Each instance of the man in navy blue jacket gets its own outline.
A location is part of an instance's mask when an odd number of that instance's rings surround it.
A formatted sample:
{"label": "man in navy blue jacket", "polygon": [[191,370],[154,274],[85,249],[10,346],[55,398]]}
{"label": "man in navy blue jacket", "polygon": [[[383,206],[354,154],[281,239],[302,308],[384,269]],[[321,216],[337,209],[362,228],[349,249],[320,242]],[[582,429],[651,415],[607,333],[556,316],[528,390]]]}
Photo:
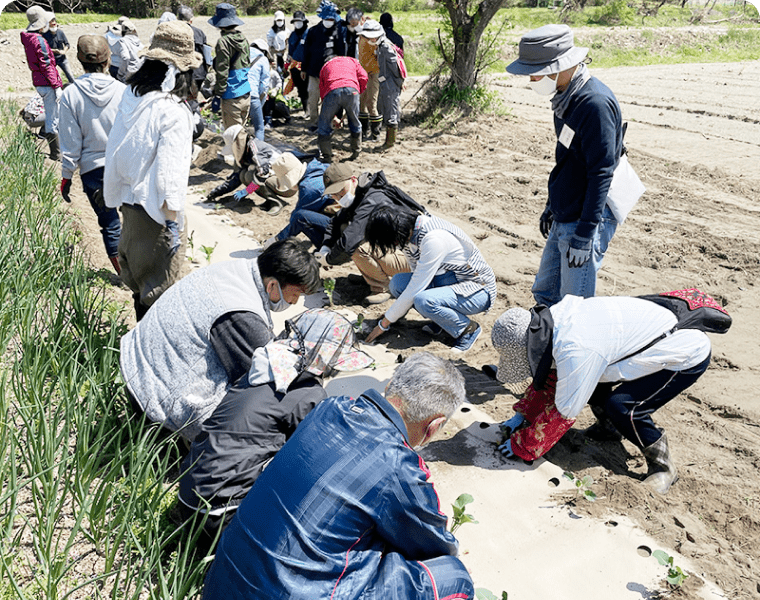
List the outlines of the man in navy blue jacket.
{"label": "man in navy blue jacket", "polygon": [[294,434],[259,477],[223,535],[205,585],[203,598],[290,600],[385,598],[423,599],[438,598],[472,599],[474,595],[472,580],[457,555],[458,543],[448,529],[423,459],[411,448],[425,444],[437,433],[465,398],[464,379],[452,363],[424,352],[413,355],[398,367],[383,395],[372,389],[355,399],[345,396],[324,399],[300,424]]}
{"label": "man in navy blue jacket", "polygon": [[549,177],[547,205],[540,219],[540,231],[547,241],[532,290],[536,303],[551,306],[568,294],[583,297],[595,296],[596,276],[609,243],[618,224],[606,203],[609,187],[623,148],[623,132],[621,111],[615,96],[608,87],[590,75],[584,62],[588,49],[574,46],[572,31],[565,25],[547,25],[525,34],[520,41],[519,58],[507,67],[508,72],[519,75],[530,75],[530,87],[540,95],[552,96],[551,100],[557,137],[556,164]]}

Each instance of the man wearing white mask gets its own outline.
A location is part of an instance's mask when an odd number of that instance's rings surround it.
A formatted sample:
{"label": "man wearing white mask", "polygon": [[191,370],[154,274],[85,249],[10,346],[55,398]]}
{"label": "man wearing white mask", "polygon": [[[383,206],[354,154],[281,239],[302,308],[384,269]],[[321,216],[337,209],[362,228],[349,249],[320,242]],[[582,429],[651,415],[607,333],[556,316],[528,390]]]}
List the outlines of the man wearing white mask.
{"label": "man wearing white mask", "polygon": [[606,202],[614,171],[622,155],[624,132],[620,107],[612,91],[589,73],[585,63],[588,48],[575,47],[571,30],[567,25],[547,25],[524,34],[519,45],[519,58],[506,68],[510,74],[530,76],[530,87],[540,95],[550,96],[557,138],[556,163],[549,177],[547,202],[540,220],[540,231],[547,240],[532,291],[536,303],[552,306],[568,294],[583,297],[595,296],[596,276],[610,241],[617,227],[617,222]]}

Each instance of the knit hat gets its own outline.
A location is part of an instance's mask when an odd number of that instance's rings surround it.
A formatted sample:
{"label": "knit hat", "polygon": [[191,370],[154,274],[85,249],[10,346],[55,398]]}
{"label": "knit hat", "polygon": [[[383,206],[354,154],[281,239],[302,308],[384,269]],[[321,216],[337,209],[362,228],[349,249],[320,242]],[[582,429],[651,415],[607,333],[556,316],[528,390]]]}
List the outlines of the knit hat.
{"label": "knit hat", "polygon": [[286,194],[295,190],[306,170],[306,164],[302,163],[295,155],[289,152],[285,152],[273,161],[269,170],[275,174],[266,180],[266,186],[271,189],[280,194]]}
{"label": "knit hat", "polygon": [[573,34],[568,25],[550,24],[528,32],[522,36],[519,45],[519,58],[506,67],[507,72],[517,75],[548,75],[560,72],[580,64],[585,58],[589,48],[575,47]]}
{"label": "knit hat", "polygon": [[527,335],[531,320],[531,312],[522,308],[516,307],[508,310],[498,317],[492,329],[492,344],[499,354],[498,368],[496,378],[503,383],[514,383],[528,379],[532,376],[527,351]]}
{"label": "knit hat", "polygon": [[111,55],[107,40],[102,35],[81,35],[77,42],[77,59],[82,63],[98,64],[106,62]]}
{"label": "knit hat", "polygon": [[26,30],[29,31],[35,31],[43,29],[49,26],[49,22],[55,16],[54,13],[46,11],[45,9],[37,5],[33,5],[26,12],[26,14],[29,24]]}
{"label": "knit hat", "polygon": [[338,16],[340,11],[335,3],[329,0],[321,0],[320,5],[317,11],[317,16],[321,19],[329,20],[333,20],[338,21]]}
{"label": "knit hat", "polygon": [[325,186],[324,195],[331,195],[341,190],[344,186],[346,181],[350,180],[353,176],[353,172],[350,166],[344,163],[333,163],[323,172],[323,181]]}
{"label": "knit hat", "polygon": [[185,22],[174,20],[159,24],[153,36],[149,49],[140,51],[140,56],[172,64],[180,71],[187,71],[199,67],[203,60],[202,55],[194,51],[194,37],[193,32],[189,25]]}
{"label": "knit hat", "polygon": [[208,20],[208,23],[215,27],[222,28],[239,25],[243,25],[244,23],[237,15],[235,7],[227,3],[221,3],[216,5],[215,13],[213,17]]}
{"label": "knit hat", "polygon": [[368,19],[362,26],[362,31],[361,29],[360,35],[366,38],[375,39],[373,38],[378,38],[384,35],[384,30],[380,23],[372,19]]}

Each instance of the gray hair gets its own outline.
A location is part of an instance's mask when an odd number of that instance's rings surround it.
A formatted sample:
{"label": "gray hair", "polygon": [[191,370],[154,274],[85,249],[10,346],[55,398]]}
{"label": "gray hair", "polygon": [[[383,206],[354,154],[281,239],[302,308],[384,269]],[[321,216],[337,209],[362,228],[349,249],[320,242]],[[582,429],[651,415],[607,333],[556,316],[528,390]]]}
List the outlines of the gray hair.
{"label": "gray hair", "polygon": [[346,19],[345,17],[346,22],[350,24],[352,20],[353,21],[361,21],[362,17],[363,17],[363,13],[360,9],[356,8],[349,8],[346,14]]}
{"label": "gray hair", "polygon": [[189,22],[193,19],[194,16],[192,8],[182,5],[177,12],[177,18],[182,21]]}
{"label": "gray hair", "polygon": [[433,416],[443,415],[448,419],[466,398],[464,378],[452,362],[443,359],[428,352],[418,352],[409,357],[396,370],[388,385],[386,397],[398,397],[401,401],[400,413],[408,423],[420,423]]}

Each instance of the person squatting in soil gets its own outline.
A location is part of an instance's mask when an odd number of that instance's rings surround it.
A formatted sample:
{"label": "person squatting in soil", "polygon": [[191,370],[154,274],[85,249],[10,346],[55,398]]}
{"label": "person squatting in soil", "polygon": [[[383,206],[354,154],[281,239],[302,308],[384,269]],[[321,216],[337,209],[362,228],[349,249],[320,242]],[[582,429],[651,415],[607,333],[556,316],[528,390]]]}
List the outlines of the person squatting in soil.
{"label": "person squatting in soil", "polygon": [[676,329],[678,319],[672,310],[649,299],[629,297],[596,297],[587,299],[568,295],[552,307],[538,306],[530,311],[518,307],[509,309],[498,318],[492,330],[492,344],[499,354],[499,366],[483,369],[503,383],[531,382],[524,399],[515,404],[516,415],[501,426],[509,438],[499,448],[503,455],[532,460],[544,454],[568,431],[587,403],[599,421],[584,432],[590,439],[613,442],[624,437],[642,451],[649,468],[644,483],[663,495],[677,479],[677,470],[671,457],[666,433],[654,425],[652,414],[693,384],[707,369],[711,356],[711,343],[704,331],[692,328]]}
{"label": "person squatting in soil", "polygon": [[595,296],[596,277],[609,243],[617,227],[617,222],[606,200],[615,168],[622,156],[624,131],[620,107],[612,91],[589,73],[585,61],[588,49],[574,46],[573,33],[567,25],[547,25],[522,35],[519,46],[519,58],[506,67],[509,73],[530,76],[530,86],[537,93],[551,97],[556,136],[556,163],[549,177],[547,203],[540,220],[540,230],[546,242],[532,290],[536,303],[551,306],[568,294],[584,297]]}
{"label": "person squatting in soil", "polygon": [[118,246],[121,233],[121,224],[118,211],[105,205],[103,193],[106,146],[126,86],[112,77],[108,72],[110,61],[110,50],[106,38],[98,35],[83,35],[77,41],[77,57],[86,72],[64,90],[60,103],[59,135],[62,157],[62,176],[60,191],[65,201],[70,202],[71,181],[75,171],[79,168],[83,189],[97,218],[107,255],[117,273],[121,273],[118,257]]}
{"label": "person squatting in soil", "polygon": [[122,280],[132,291],[138,321],[162,293],[180,278],[185,264],[185,248],[186,233],[184,207],[192,153],[193,117],[185,99],[194,96],[193,70],[202,63],[202,57],[194,51],[193,33],[187,23],[175,20],[157,26],[150,48],[142,52],[144,62],[138,71],[130,77],[107,141],[104,178],[104,195],[107,208],[121,208],[123,223],[118,249]]}
{"label": "person squatting in soil", "polygon": [[427,467],[415,449],[428,443],[465,399],[464,378],[452,363],[424,352],[413,355],[397,367],[383,395],[372,388],[357,398],[338,396],[321,400],[260,475],[221,538],[203,590],[204,600],[264,598],[302,600],[337,598],[472,599],[475,593],[471,576],[458,557],[458,540],[450,533]]}
{"label": "person squatting in soil", "polygon": [[25,31],[20,34],[21,40],[32,76],[32,83],[38,94],[42,97],[45,109],[45,123],[43,136],[48,142],[50,160],[60,160],[60,149],[58,135],[58,128],[59,110],[58,101],[62,92],[63,83],[56,67],[55,57],[52,49],[43,34],[48,30],[50,20],[54,15],[46,11],[41,7],[34,5],[25,12],[29,23]]}
{"label": "person squatting in soil", "polygon": [[386,205],[373,208],[366,223],[366,239],[374,256],[382,256],[402,249],[411,268],[411,273],[397,273],[391,278],[389,286],[390,294],[396,299],[365,340],[370,343],[388,330],[413,307],[423,316],[431,320],[427,330],[435,336],[445,331],[454,340],[452,349],[456,352],[464,352],[470,349],[478,338],[482,330],[481,326],[469,316],[488,311],[496,299],[496,279],[493,271],[469,236],[454,224],[429,214],[404,207]]}

